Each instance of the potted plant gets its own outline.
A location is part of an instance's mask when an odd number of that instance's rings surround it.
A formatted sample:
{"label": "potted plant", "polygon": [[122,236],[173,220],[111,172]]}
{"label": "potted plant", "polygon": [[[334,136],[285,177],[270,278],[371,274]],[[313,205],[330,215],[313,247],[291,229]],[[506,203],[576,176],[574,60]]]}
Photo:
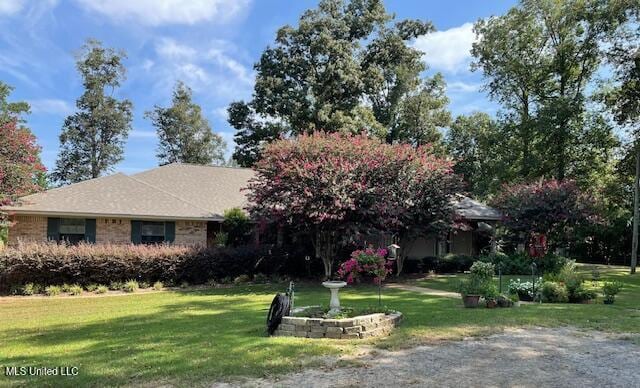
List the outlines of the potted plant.
{"label": "potted plant", "polygon": [[509,299],[513,302],[513,306],[516,307],[520,307],[521,304],[520,299],[518,293],[512,293],[509,295]]}
{"label": "potted plant", "polygon": [[478,307],[480,298],[484,291],[482,283],[476,279],[472,278],[461,282],[458,287],[459,291],[462,296],[463,303],[466,308],[471,308]]}
{"label": "potted plant", "polygon": [[622,283],[618,281],[611,282],[605,282],[603,286],[603,293],[605,297],[604,302],[606,304],[613,304],[615,300],[615,296],[619,293],[622,288]]}
{"label": "potted plant", "polygon": [[487,308],[493,308],[497,307],[497,298],[499,294],[496,286],[492,283],[485,283],[483,290],[482,296],[484,297]]}

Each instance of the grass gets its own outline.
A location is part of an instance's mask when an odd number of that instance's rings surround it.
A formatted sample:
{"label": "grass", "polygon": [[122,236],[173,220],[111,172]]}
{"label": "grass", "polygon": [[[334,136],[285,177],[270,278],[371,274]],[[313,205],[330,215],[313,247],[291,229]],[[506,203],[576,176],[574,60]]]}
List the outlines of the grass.
{"label": "grass", "polygon": [[[443,274],[441,275],[434,275],[427,278],[418,280],[414,282],[416,286],[419,286],[443,291],[458,292],[458,285],[460,281],[467,278],[469,274]],[[510,279],[519,279],[523,281],[531,281],[531,274],[527,275],[502,275],[502,288],[504,292],[506,292]],[[499,280],[498,276],[494,276],[494,283],[498,286],[499,284]],[[540,277],[536,276],[536,283]]]}
{"label": "grass", "polygon": [[[100,297],[6,298],[0,301],[0,366],[78,366],[80,375],[73,377],[7,377],[0,373],[0,385],[76,386],[163,385],[204,385],[238,376],[266,376],[275,375],[318,363],[318,356],[337,355],[353,351],[363,344],[372,343],[381,348],[397,348],[438,340],[496,332],[506,327],[531,325],[542,326],[570,325],[614,332],[640,333],[640,274],[632,277],[623,274],[623,269],[602,270],[603,279],[618,279],[626,284],[614,305],[531,304],[511,309],[464,309],[457,298],[436,297],[395,289],[383,290],[383,304],[406,314],[404,322],[390,337],[371,341],[316,340],[284,337],[270,338],[265,336],[264,328],[267,309],[275,292],[284,290],[285,285],[241,285],[223,289],[178,290],[155,293]],[[377,288],[365,286],[343,288],[341,295],[342,304],[360,309],[377,304]],[[326,303],[330,293],[318,285],[298,284],[296,294],[296,306]]]}

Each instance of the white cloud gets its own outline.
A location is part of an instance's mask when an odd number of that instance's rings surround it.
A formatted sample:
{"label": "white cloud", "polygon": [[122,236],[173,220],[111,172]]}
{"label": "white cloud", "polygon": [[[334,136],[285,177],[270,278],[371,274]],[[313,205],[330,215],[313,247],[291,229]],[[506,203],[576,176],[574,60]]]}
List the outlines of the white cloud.
{"label": "white cloud", "polygon": [[[156,78],[156,87],[162,90],[171,90],[177,80],[183,81],[197,93],[206,93],[208,98],[221,98],[225,100],[244,98],[249,95],[254,83],[254,73],[250,66],[244,64],[237,58],[239,54],[237,48],[230,42],[219,40],[208,42],[203,47],[182,43],[170,38],[159,38],[155,45],[156,57],[153,66],[147,70]],[[213,101],[218,105],[220,101]]]}
{"label": "white cloud", "polygon": [[434,69],[452,73],[456,73],[467,69],[471,59],[471,52],[472,44],[475,40],[475,36],[472,23],[464,23],[466,24],[443,31],[439,31],[419,37],[414,41],[412,46],[424,52],[423,59],[426,63]]}
{"label": "white cloud", "polygon": [[54,8],[58,4],[58,0],[0,0],[0,16],[6,15],[7,16],[13,16],[25,10],[25,23],[32,23],[40,19],[41,16],[46,12]]}
{"label": "white cloud", "polygon": [[253,85],[254,81],[254,77],[251,71],[246,67],[231,57],[226,54],[220,49],[216,49],[209,50],[208,57],[210,58],[216,63],[220,66],[228,70],[239,80],[243,83],[247,85]]}
{"label": "white cloud", "polygon": [[156,45],[156,51],[158,55],[168,59],[178,60],[183,59],[191,60],[195,57],[197,53],[195,49],[186,45],[180,44],[173,39],[169,38],[161,38]]}
{"label": "white cloud", "polygon": [[10,16],[16,14],[21,11],[25,4],[25,0],[0,0],[0,15],[8,15]]}
{"label": "white cloud", "polygon": [[87,0],[76,0],[83,8],[99,13],[119,22],[126,21],[134,21],[138,23],[153,26],[169,24],[185,24],[192,25],[200,22],[213,21],[219,23],[225,23],[235,18],[248,8],[250,0],[127,0],[111,0],[107,1]]}
{"label": "white cloud", "polygon": [[74,109],[72,105],[66,101],[59,99],[37,99],[28,101],[29,104],[33,113],[38,113],[51,114],[63,116],[66,116],[73,113]]}
{"label": "white cloud", "polygon": [[447,84],[447,88],[449,92],[468,93],[480,91],[479,90],[482,85],[473,83],[468,83],[461,81],[454,81]]}

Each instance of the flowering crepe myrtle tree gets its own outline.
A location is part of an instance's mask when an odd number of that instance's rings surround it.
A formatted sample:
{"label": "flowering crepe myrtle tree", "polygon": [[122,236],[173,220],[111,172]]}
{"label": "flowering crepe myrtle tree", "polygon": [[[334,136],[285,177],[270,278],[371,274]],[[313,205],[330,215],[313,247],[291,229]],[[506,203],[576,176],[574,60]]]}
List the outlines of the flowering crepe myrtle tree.
{"label": "flowering crepe myrtle tree", "polygon": [[289,139],[284,139],[268,144],[264,149],[262,159],[255,165],[256,175],[248,185],[249,211],[254,219],[261,219],[288,225],[310,236],[318,257],[323,260],[326,278],[330,278],[337,249],[362,234],[379,233],[406,234],[411,227],[431,228],[449,224],[452,216],[451,198],[458,187],[459,179],[452,173],[452,162],[433,153],[429,145],[414,148],[408,145],[392,145],[361,135],[345,135],[316,132]]}
{"label": "flowering crepe myrtle tree", "polygon": [[[42,190],[45,185],[45,168],[42,164],[39,156],[40,150],[35,137],[27,127],[17,125],[16,120],[0,123],[0,161],[0,206],[12,205],[21,197]],[[6,213],[0,211],[0,245],[6,238],[8,221]]]}
{"label": "flowering crepe myrtle tree", "polygon": [[0,154],[0,205],[11,205],[20,197],[42,190],[44,178],[45,169],[40,160],[40,148],[37,144],[35,137],[28,128],[17,125],[15,120],[0,125],[0,137],[1,141]]}
{"label": "flowering crepe myrtle tree", "polygon": [[504,185],[500,194],[493,200],[492,205],[499,209],[503,212],[503,223],[508,230],[517,236],[524,236],[525,242],[529,243],[542,236],[556,246],[568,242],[575,228],[580,225],[598,222],[598,218],[595,212],[595,203],[591,198],[580,190],[573,180],[559,181],[551,178],[550,180],[542,180],[529,184],[522,184]]}

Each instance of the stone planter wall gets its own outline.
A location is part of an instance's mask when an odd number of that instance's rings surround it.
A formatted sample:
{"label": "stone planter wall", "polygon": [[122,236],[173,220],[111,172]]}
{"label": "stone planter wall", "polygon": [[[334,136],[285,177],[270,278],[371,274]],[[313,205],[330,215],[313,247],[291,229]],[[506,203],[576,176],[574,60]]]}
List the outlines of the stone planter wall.
{"label": "stone planter wall", "polygon": [[391,331],[402,319],[402,314],[398,312],[386,315],[382,313],[372,314],[343,319],[331,319],[296,317],[283,317],[282,321],[278,328],[273,335],[277,336],[290,336],[308,338],[356,339],[361,339],[379,336],[388,335]]}

